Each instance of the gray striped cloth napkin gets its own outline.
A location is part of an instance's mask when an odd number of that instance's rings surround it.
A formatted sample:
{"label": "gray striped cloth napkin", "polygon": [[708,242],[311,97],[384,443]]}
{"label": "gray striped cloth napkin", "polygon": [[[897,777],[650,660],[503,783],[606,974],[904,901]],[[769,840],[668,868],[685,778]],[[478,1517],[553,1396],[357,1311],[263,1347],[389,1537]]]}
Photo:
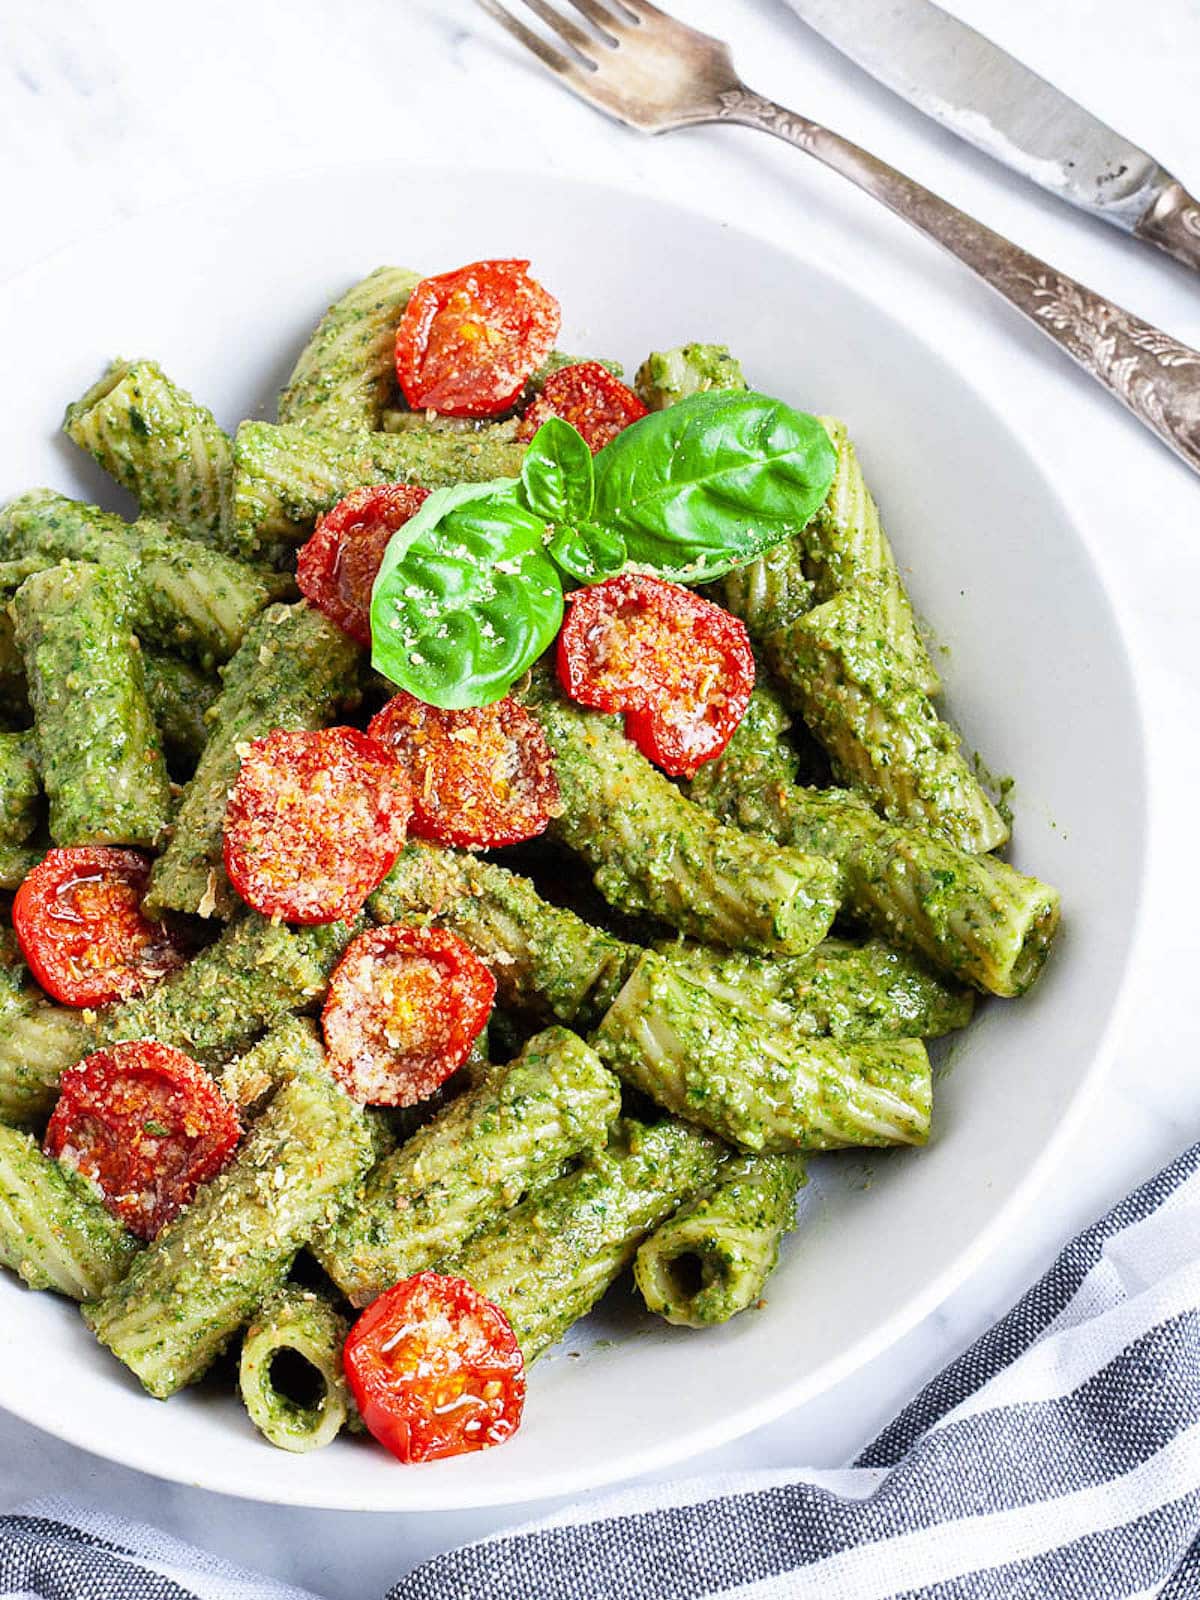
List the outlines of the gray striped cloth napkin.
{"label": "gray striped cloth napkin", "polygon": [[[859,1600],[1196,1600],[1200,1593],[1200,1149],[1198,1144],[1068,1245],[1052,1268],[993,1329],[928,1385],[850,1469],[757,1474],[630,1489],[436,1558],[397,1582],[386,1600]],[[13,1600],[315,1600],[310,1596],[232,1568],[161,1534],[53,1501],[0,1519],[0,1595]]]}

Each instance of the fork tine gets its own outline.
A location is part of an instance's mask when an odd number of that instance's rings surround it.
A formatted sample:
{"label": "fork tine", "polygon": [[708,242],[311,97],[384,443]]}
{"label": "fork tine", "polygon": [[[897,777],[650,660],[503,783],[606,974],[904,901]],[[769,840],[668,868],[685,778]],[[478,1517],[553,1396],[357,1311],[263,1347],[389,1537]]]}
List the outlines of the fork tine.
{"label": "fork tine", "polygon": [[[593,24],[597,31],[602,34],[610,45],[616,46],[619,42],[617,33],[630,25],[600,0],[568,0],[572,6]],[[621,0],[615,0],[616,5],[620,6]]]}
{"label": "fork tine", "polygon": [[573,50],[587,67],[594,69],[596,65],[594,57],[598,41],[595,37],[568,18],[563,16],[545,0],[524,0],[524,4],[553,32]]}
{"label": "fork tine", "polygon": [[584,75],[569,59],[546,42],[543,38],[512,15],[496,0],[476,0],[477,4],[521,44],[539,58],[543,64],[556,74],[571,82],[581,80]]}

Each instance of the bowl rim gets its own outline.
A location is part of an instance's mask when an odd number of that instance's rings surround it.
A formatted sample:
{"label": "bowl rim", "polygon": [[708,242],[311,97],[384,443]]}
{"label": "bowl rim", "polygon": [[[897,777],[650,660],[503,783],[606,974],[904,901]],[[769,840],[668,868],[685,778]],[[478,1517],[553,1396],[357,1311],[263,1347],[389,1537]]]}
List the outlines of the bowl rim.
{"label": "bowl rim", "polygon": [[970,389],[997,432],[1009,435],[1031,465],[1065,532],[1076,541],[1095,577],[1108,615],[1116,660],[1128,689],[1135,760],[1125,770],[1137,779],[1131,801],[1139,820],[1135,887],[1120,970],[1108,1003],[1108,1014],[1091,1061],[1051,1135],[987,1224],[914,1295],[840,1353],[735,1412],[676,1433],[601,1471],[579,1464],[524,1477],[515,1493],[501,1471],[463,1497],[438,1472],[441,1462],[406,1468],[403,1502],[389,1502],[385,1494],[344,1499],[285,1481],[256,1486],[243,1474],[231,1483],[162,1462],[161,1450],[143,1442],[154,1435],[138,1433],[101,1443],[84,1427],[49,1425],[17,1398],[0,1398],[0,1408],[87,1453],[160,1479],[251,1502],[323,1510],[391,1513],[454,1512],[559,1500],[661,1471],[745,1436],[815,1398],[885,1353],[978,1271],[1038,1198],[1087,1115],[1111,1067],[1128,1006],[1146,908],[1156,809],[1143,694],[1130,622],[1122,611],[1116,578],[1086,536],[1033,439],[1017,433],[953,348],[939,348],[921,323],[902,319],[885,297],[857,275],[832,270],[813,251],[773,241],[768,231],[726,222],[713,212],[634,183],[622,184],[519,166],[448,166],[432,161],[382,159],[310,165],[260,178],[203,186],[76,237],[0,279],[0,298],[17,291],[77,253],[159,220],[209,210],[216,202],[301,186],[400,171],[428,178],[531,184],[628,200],[688,216],[749,246],[765,244],[902,329],[930,361],[948,368]]}

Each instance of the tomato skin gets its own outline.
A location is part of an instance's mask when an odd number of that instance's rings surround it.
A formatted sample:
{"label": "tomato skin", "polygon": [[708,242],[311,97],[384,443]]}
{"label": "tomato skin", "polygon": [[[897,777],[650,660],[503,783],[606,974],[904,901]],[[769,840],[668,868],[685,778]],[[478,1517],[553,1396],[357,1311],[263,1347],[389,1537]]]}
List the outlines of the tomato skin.
{"label": "tomato skin", "polygon": [[552,753],[539,723],[511,697],[482,708],[449,711],[429,706],[402,690],[370,721],[368,733],[393,755],[410,777],[414,796],[410,832],[415,837],[468,848],[492,848],[529,839],[543,832],[561,803]]}
{"label": "tomato skin", "polygon": [[137,850],[104,846],[77,846],[55,848],[28,874],[18,890],[12,906],[12,923],[24,958],[39,985],[59,1003],[78,1008],[98,1007],[139,995],[185,962],[183,942],[165,925],[150,921],[139,911],[151,871],[151,859]]}
{"label": "tomato skin", "polygon": [[398,923],[365,931],[352,941],[332,974],[322,1016],[329,1068],[352,1098],[370,1105],[408,1106],[428,1098],[466,1059],[488,1020],[497,988],[493,974],[461,939],[443,929]]}
{"label": "tomato skin", "polygon": [[557,649],[557,672],[565,692],[578,703],[607,712],[625,711],[625,732],[644,754],[670,776],[694,777],[700,766],[722,752],[746,711],[755,679],[754,656],[744,624],[722,608],[683,587],[649,575],[630,572],[572,593]]}
{"label": "tomato skin", "polygon": [[310,732],[276,731],[248,745],[226,813],[223,853],[227,873],[240,898],[262,914],[302,925],[351,919],[390,870],[404,842],[412,800],[409,782],[393,759],[371,737],[352,728],[337,727]]}
{"label": "tomato skin", "polygon": [[399,383],[410,408],[434,410],[447,415],[480,418],[498,415],[511,407],[521,394],[527,379],[551,352],[562,318],[557,300],[528,275],[529,260],[487,260],[420,281],[412,293],[396,333],[396,370]]}
{"label": "tomato skin", "polygon": [[395,1284],[363,1311],[348,1334],[343,1351],[343,1369],[367,1430],[402,1463],[425,1462],[482,1450],[504,1442],[520,1427],[526,1391],[523,1357],[505,1314],[463,1279],[425,1271]]}
{"label": "tomato skin", "polygon": [[241,1135],[237,1112],[207,1072],[176,1048],[149,1039],[123,1043],[96,1052],[63,1073],[60,1096],[45,1132],[44,1153],[74,1167],[99,1188],[105,1207],[136,1235],[148,1240],[192,1200],[199,1186],[215,1177],[232,1156]]}
{"label": "tomato skin", "polygon": [[296,578],[301,593],[339,628],[367,648],[371,645],[370,609],[372,588],[390,538],[420,507],[430,492],[417,485],[400,483],[374,485],[354,490],[318,519],[314,533],[298,552]]}
{"label": "tomato skin", "polygon": [[638,396],[599,362],[588,361],[561,368],[547,377],[541,391],[524,412],[517,434],[518,439],[528,441],[548,418],[558,416],[575,427],[595,454],[632,423],[647,415],[647,409]]}

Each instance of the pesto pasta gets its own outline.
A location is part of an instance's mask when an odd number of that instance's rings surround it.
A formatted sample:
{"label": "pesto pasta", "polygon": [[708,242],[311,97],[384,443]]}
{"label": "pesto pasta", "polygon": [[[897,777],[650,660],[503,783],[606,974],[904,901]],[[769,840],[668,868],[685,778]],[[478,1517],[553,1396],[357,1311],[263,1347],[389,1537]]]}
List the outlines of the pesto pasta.
{"label": "pesto pasta", "polygon": [[121,1281],[137,1252],[137,1241],[125,1231],[79,1177],[43,1153],[29,1134],[0,1124],[0,1263],[15,1271],[31,1289],[50,1289],[75,1300],[89,1300]]}
{"label": "pesto pasta", "polygon": [[745,833],[719,826],[685,798],[622,734],[612,721],[549,695],[535,701],[535,711],[554,752],[563,808],[553,828],[591,866],[597,887],[609,902],[622,911],[651,914],[691,936],[735,948],[744,946],[784,953],[803,953],[828,932],[837,908],[835,875],[823,859],[787,850],[763,850]]}
{"label": "pesto pasta", "polygon": [[154,845],[162,839],[169,817],[168,779],[157,730],[148,704],[139,646],[129,626],[122,576],[88,562],[65,562],[28,578],[14,598],[13,611],[33,708],[38,764],[49,802],[49,831],[59,845],[110,844]]}
{"label": "pesto pasta", "polygon": [[555,1180],[478,1232],[444,1270],[461,1275],[506,1312],[527,1363],[533,1362],[596,1303],[633,1257],[641,1240],[689,1194],[703,1187],[717,1171],[721,1156],[720,1143],[682,1122],[668,1120],[648,1126],[629,1119],[618,1128],[608,1148],[581,1167]]}
{"label": "pesto pasta", "polygon": [[36,570],[63,560],[89,561],[125,577],[130,625],[141,642],[181,653],[209,668],[227,660],[238,648],[252,619],[272,600],[295,596],[292,576],[247,565],[180,533],[164,523],[145,518],[127,524],[120,517],[45,490],[33,490],[0,507],[0,556],[16,552]]}
{"label": "pesto pasta", "polygon": [[278,403],[278,422],[308,427],[376,430],[395,389],[394,347],[397,325],[420,275],[402,268],[380,267],[352,287],[327,310],[302,351]]}
{"label": "pesto pasta", "polygon": [[777,1262],[781,1236],[792,1224],[797,1193],[805,1178],[804,1159],[794,1153],[730,1157],[720,1166],[712,1183],[687,1201],[640,1246],[633,1266],[636,1284],[649,1309],[673,1324],[697,1328],[724,1322],[757,1303]]}
{"label": "pesto pasta", "polygon": [[789,718],[771,691],[756,687],[747,713],[723,754],[707,766],[688,787],[693,799],[727,821],[825,856],[839,867],[848,908],[885,939],[921,953],[940,969],[984,991],[1008,997],[1023,995],[1041,973],[1060,920],[1060,897],[1053,887],[1019,872],[998,857],[961,851],[943,838],[916,828],[888,823],[860,798],[845,791],[804,788],[796,783],[796,756],[784,737]]}
{"label": "pesto pasta", "polygon": [[153,361],[116,361],[82,397],[67,408],[63,431],[137,498],[142,514],[171,522],[196,538],[224,548],[223,513],[231,467],[231,444],[209,411],[174,384]]}
{"label": "pesto pasta", "polygon": [[307,538],[317,517],[354,488],[382,481],[404,480],[431,489],[462,482],[484,482],[519,472],[524,449],[506,438],[496,442],[486,435],[429,430],[389,433],[339,428],[314,429],[290,424],[244,423],[234,438],[230,518],[234,549],[242,556],[252,558],[278,540],[299,544]]}
{"label": "pesto pasta", "polygon": [[767,654],[779,677],[788,683],[802,717],[828,750],[838,775],[892,821],[911,822],[969,852],[984,853],[1006,843],[1009,830],[962,753],[959,737],[944,723],[888,635],[887,617],[880,596],[862,588],[845,590],[772,635]]}
{"label": "pesto pasta", "polygon": [[239,747],[277,727],[311,728],[332,720],[339,707],[357,698],[357,655],[350,641],[315,611],[303,603],[295,607],[271,606],[256,619],[223,675],[221,693],[208,709],[209,733],[179,807],[170,841],[154,867],[147,904],[155,914],[172,911],[227,918],[237,904],[222,865],[222,833],[228,794],[239,769]]}
{"label": "pesto pasta", "polygon": [[281,1088],[254,1126],[235,1160],[136,1258],[130,1272],[85,1305],[84,1318],[98,1338],[161,1400],[200,1378],[269,1293],[282,1287],[296,1254],[320,1224],[335,1219],[369,1162],[372,1149],[362,1112],[325,1073],[300,1076]]}
{"label": "pesto pasta", "polygon": [[66,412],[64,431],[138,501],[133,521],[42,488],[0,506],[0,1267],[80,1304],[84,1328],[157,1399],[210,1377],[234,1389],[263,1441],[298,1455],[364,1430],[406,1462],[499,1444],[539,1400],[538,1362],[625,1273],[684,1361],[692,1337],[768,1304],[801,1186],[838,1150],[909,1150],[956,1136],[927,1046],[971,1026],[976,1007],[1024,994],[1042,973],[1061,917],[1058,891],[1001,859],[1011,823],[939,708],[940,682],[870,488],[846,426],[761,393],[726,345],[696,341],[649,353],[627,388],[619,364],[562,353],[558,304],[523,261],[505,258],[433,275],[387,265],[350,284],[312,327],[289,330],[296,359],[271,421],[256,413],[229,433],[153,360],[117,361]]}
{"label": "pesto pasta", "polygon": [[258,1309],[243,1336],[239,1362],[239,1390],[251,1420],[269,1442],[292,1453],[302,1453],[328,1445],[355,1414],[341,1366],[341,1350],[350,1324],[327,1297],[289,1284],[273,1293]]}
{"label": "pesto pasta", "polygon": [[477,1088],[455,1100],[373,1168],[357,1204],[313,1246],[319,1261],[354,1306],[365,1306],[392,1283],[453,1256],[478,1229],[548,1182],[574,1156],[603,1149],[620,1107],[618,1085],[583,1041],[559,1026],[536,1035],[513,1063],[491,1070]]}

